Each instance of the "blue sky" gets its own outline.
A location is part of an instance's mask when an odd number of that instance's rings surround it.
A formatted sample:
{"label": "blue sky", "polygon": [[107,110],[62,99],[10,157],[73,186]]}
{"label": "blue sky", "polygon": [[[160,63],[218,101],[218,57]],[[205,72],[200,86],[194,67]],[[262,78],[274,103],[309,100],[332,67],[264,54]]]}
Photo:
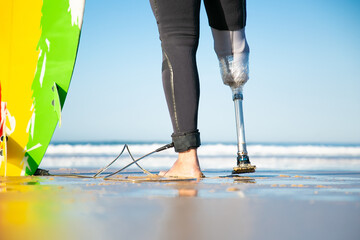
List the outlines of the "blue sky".
{"label": "blue sky", "polygon": [[[337,1],[333,0],[300,1],[278,0],[251,0],[247,2],[248,14],[246,32],[251,51],[250,60],[250,79],[244,89],[244,112],[247,142],[360,143],[360,1],[352,0]],[[62,126],[56,130],[53,141],[169,141],[172,130],[161,82],[161,52],[156,23],[148,1],[121,1],[111,0],[103,1],[87,0],[79,52],[72,81],[62,115]],[[199,115],[199,127],[203,142],[236,142],[236,137],[233,103],[230,88],[222,84],[217,59],[213,49],[213,42],[205,11],[202,4],[200,42],[197,56],[201,88]]]}

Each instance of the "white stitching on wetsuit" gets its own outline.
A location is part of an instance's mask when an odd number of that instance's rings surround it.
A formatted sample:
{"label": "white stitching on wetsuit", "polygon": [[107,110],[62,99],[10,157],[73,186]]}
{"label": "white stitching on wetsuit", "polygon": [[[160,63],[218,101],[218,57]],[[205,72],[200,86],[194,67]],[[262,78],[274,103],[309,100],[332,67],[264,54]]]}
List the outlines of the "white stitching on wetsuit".
{"label": "white stitching on wetsuit", "polygon": [[165,51],[163,51],[164,53],[164,55],[167,60],[168,65],[170,73],[170,79],[172,95],[173,104],[174,116],[176,127],[177,131],[180,132],[180,128],[179,127],[177,114],[176,110],[175,95],[174,86],[173,73],[173,69],[170,61]]}

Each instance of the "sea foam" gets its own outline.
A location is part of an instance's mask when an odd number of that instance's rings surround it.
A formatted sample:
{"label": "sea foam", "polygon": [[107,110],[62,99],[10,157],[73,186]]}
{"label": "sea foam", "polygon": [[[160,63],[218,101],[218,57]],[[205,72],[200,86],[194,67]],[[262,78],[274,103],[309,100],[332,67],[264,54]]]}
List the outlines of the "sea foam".
{"label": "sea foam", "polygon": [[[306,144],[292,145],[270,144],[249,144],[248,149],[249,155],[252,163],[256,165],[258,169],[307,170],[333,170],[337,169],[346,170],[360,170],[360,146],[352,145],[332,145]],[[106,165],[116,157],[120,153],[123,148],[124,144],[51,144],[40,167],[47,168],[70,167],[77,168],[100,168]],[[237,148],[235,144],[203,144],[198,151],[201,166],[203,170],[210,169],[232,169],[236,164],[236,156]],[[156,170],[169,168],[176,159],[177,155],[171,148],[162,152],[156,153],[140,161],[141,166],[150,170]],[[134,157],[137,158],[150,152],[162,146],[162,144],[131,144],[129,147]],[[113,168],[119,168],[132,161],[127,153],[126,151],[113,166]],[[137,167],[134,164],[131,168]]]}

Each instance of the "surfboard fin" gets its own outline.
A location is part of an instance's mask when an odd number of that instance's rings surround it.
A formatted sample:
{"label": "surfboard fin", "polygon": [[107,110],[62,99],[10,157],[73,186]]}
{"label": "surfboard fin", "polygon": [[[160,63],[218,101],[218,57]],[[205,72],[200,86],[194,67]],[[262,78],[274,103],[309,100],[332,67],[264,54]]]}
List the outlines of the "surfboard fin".
{"label": "surfboard fin", "polygon": [[42,168],[37,168],[37,169],[34,174],[34,176],[51,176],[51,173],[50,175],[49,170],[41,169]]}
{"label": "surfboard fin", "polygon": [[59,122],[59,126],[61,126],[61,105],[59,93],[59,89],[58,85],[54,82],[54,85],[53,85],[52,89],[54,93],[54,98],[52,102],[52,104],[54,107],[54,111],[56,112]]}

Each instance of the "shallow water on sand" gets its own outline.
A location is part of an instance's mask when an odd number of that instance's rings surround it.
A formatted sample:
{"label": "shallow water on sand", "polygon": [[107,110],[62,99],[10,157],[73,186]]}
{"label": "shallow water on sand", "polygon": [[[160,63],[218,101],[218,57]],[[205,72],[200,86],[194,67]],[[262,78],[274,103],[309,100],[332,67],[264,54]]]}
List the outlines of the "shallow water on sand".
{"label": "shallow water on sand", "polygon": [[169,179],[150,177],[136,170],[128,170],[107,180],[100,179],[60,176],[69,173],[81,176],[91,176],[96,171],[88,169],[51,169],[49,172],[57,176],[37,177],[16,177],[0,178],[0,231],[4,239],[19,239],[31,235],[36,235],[38,239],[63,239],[128,238],[169,239],[238,239],[239,235],[245,239],[268,239],[272,238],[283,239],[359,239],[360,233],[358,226],[360,219],[360,172],[355,171],[259,170],[255,173],[233,176],[229,170],[204,171],[206,178],[197,180],[191,179]]}

